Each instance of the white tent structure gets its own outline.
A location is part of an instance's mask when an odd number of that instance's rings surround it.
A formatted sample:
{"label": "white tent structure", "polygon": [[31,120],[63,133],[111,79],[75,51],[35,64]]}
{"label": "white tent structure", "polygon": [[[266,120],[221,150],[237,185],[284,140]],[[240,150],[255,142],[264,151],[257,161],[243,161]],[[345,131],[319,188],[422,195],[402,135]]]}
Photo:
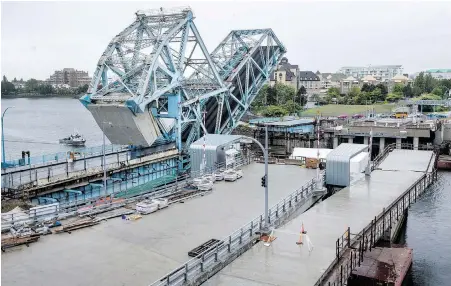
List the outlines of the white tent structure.
{"label": "white tent structure", "polygon": [[319,159],[326,159],[327,155],[334,149],[330,149],[320,148],[321,149],[313,148],[295,148],[294,147],[293,152],[289,158],[292,159],[311,158],[317,158],[317,154],[319,150]]}

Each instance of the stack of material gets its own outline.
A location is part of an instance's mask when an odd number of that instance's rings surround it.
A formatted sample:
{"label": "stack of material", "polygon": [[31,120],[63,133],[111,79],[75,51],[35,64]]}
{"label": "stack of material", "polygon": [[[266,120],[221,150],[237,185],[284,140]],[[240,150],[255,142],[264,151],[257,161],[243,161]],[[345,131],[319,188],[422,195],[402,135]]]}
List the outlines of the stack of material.
{"label": "stack of material", "polygon": [[316,169],[318,165],[318,160],[315,158],[306,158],[306,168],[311,168]]}
{"label": "stack of material", "polygon": [[25,244],[28,247],[30,243],[32,243],[38,241],[40,236],[39,234],[30,234],[32,235],[18,237],[10,236],[11,237],[2,238],[1,243],[1,249],[4,253],[5,249]]}
{"label": "stack of material", "polygon": [[72,223],[65,226],[60,227],[53,233],[61,233],[66,232],[71,233],[71,231],[83,228],[92,226],[98,224],[99,222],[100,221],[89,218],[84,219],[78,220]]}

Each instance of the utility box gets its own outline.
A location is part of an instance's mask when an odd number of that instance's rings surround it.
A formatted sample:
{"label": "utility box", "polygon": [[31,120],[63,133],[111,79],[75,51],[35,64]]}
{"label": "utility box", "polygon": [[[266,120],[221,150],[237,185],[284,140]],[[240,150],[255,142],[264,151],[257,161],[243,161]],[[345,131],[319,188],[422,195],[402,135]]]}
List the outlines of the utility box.
{"label": "utility box", "polygon": [[[241,153],[240,148],[239,150],[241,135],[236,135],[207,134],[206,136],[199,139],[191,144],[189,151],[191,162],[191,172],[198,172],[202,170],[210,170],[219,165],[222,166],[231,165],[235,164],[236,160],[240,157]],[[205,162],[203,161],[205,156]]]}

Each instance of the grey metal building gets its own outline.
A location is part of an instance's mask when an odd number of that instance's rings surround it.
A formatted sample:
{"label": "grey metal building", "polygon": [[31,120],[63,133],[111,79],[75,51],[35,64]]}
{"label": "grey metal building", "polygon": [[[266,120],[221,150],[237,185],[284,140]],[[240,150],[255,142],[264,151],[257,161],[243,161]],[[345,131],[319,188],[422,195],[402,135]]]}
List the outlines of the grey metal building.
{"label": "grey metal building", "polygon": [[[205,151],[205,167],[207,170],[219,164],[226,164],[226,157],[232,158],[240,154],[240,140],[243,136],[236,135],[207,134],[204,142],[204,136],[191,144],[189,152],[191,160],[191,172],[197,172],[202,169],[203,165],[204,149]],[[203,147],[205,142],[205,148]]]}
{"label": "grey metal building", "polygon": [[351,175],[350,166],[352,158],[363,152],[368,151],[368,145],[363,144],[359,144],[342,143],[338,147],[334,149],[327,155],[326,160],[326,185],[329,185],[345,187],[350,185]]}

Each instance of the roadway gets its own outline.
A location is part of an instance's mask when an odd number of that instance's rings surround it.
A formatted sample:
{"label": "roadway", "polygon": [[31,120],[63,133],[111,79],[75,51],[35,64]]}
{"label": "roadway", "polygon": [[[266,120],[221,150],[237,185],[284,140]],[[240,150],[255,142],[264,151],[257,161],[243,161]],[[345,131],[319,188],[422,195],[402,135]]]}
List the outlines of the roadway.
{"label": "roadway", "polygon": [[[410,186],[424,174],[433,155],[432,151],[394,150],[368,178],[364,176],[352,183],[350,187],[345,188],[295,218],[291,221],[275,231],[276,239],[269,248],[261,243],[257,244],[206,282],[205,285],[314,285],[335,258],[335,241],[350,227],[351,233],[357,233],[367,226],[375,216],[407,190]],[[313,250],[309,252],[307,245],[300,246],[296,244],[301,227],[302,222],[313,245]]]}
{"label": "roadway", "polygon": [[[265,165],[255,163],[243,167],[244,177],[235,182],[219,182],[214,185],[214,191],[208,195],[190,200],[182,204],[175,204],[156,213],[148,215],[137,221],[124,221],[120,219],[112,219],[90,228],[78,230],[70,234],[53,235],[41,237],[40,241],[27,247],[21,247],[2,253],[2,282],[6,285],[65,285],[69,286],[82,285],[146,285],[160,278],[189,260],[188,252],[211,238],[222,239],[262,213],[264,209],[264,190],[260,185]],[[273,205],[316,176],[316,171],[288,165],[269,165],[269,205]]]}

